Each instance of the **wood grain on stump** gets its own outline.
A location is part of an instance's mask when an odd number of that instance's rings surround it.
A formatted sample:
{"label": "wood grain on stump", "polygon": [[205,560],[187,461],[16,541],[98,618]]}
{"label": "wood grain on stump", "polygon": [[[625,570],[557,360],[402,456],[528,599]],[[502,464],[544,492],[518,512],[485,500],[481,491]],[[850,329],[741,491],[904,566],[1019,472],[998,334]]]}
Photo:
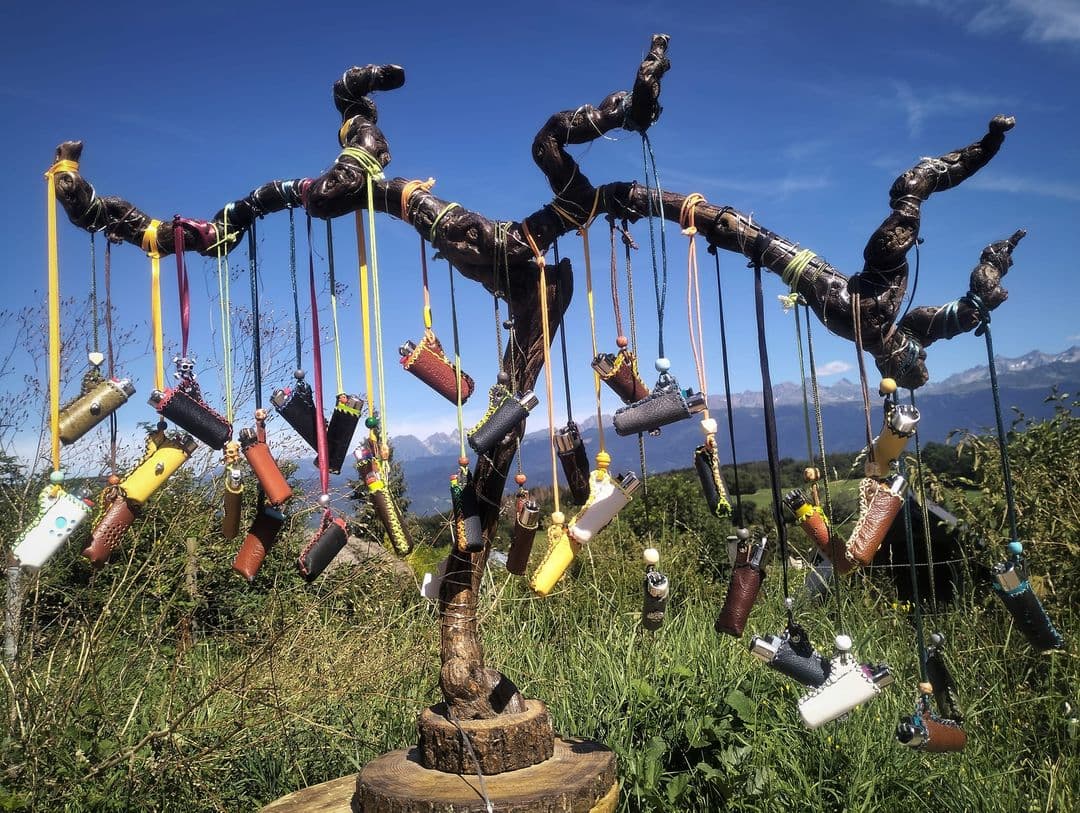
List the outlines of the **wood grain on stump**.
{"label": "wood grain on stump", "polygon": [[[553,753],[554,734],[545,704],[538,700],[527,700],[525,712],[498,716],[492,719],[466,720],[459,721],[462,730],[468,735],[481,770],[485,776],[519,770],[549,759]],[[446,703],[441,703],[423,710],[419,717],[419,761],[423,767],[444,772],[469,774],[476,772],[476,764],[464,744],[458,727],[446,717]]]}
{"label": "wood grain on stump", "polygon": [[[503,813],[612,813],[618,800],[615,754],[601,744],[593,741],[555,738],[553,757],[527,768],[485,777],[484,786],[495,811]],[[356,779],[356,791],[352,801],[352,813],[483,813],[486,809],[477,774],[455,774],[426,769],[420,764],[418,748],[394,751],[377,758],[365,766]],[[292,813],[303,808],[274,808],[272,813]]]}

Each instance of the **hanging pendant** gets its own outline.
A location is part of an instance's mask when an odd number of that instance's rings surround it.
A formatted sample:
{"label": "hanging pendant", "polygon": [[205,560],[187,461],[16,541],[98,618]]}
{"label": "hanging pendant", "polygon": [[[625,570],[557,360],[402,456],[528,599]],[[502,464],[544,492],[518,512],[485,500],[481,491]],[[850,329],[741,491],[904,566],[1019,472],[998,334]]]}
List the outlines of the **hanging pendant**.
{"label": "hanging pendant", "polygon": [[581,510],[569,523],[568,533],[577,542],[584,544],[589,542],[613,521],[619,511],[629,503],[641,484],[635,473],[629,472],[613,477],[606,471],[611,459],[606,453],[602,452],[597,455],[598,468],[591,473],[589,481],[589,496]]}
{"label": "hanging pendant", "polygon": [[[427,329],[418,344],[411,341],[403,343],[399,349],[403,369],[411,373],[452,403],[457,404],[459,396],[459,379],[455,364],[446,354],[440,342],[432,330]],[[463,405],[472,394],[475,388],[475,383],[471,376],[462,371],[460,375],[460,400]]]}
{"label": "hanging pendant", "polygon": [[118,546],[127,530],[133,523],[140,507],[125,498],[118,488],[110,485],[103,494],[103,500],[107,501],[107,505],[97,521],[92,531],[90,544],[81,552],[95,566],[104,565]]}
{"label": "hanging pendant", "polygon": [[846,543],[846,557],[850,562],[864,566],[871,565],[889,529],[902,507],[907,483],[903,476],[896,474],[882,481],[863,477],[859,489],[859,514],[855,525]]}
{"label": "hanging pendant", "polygon": [[312,449],[317,450],[317,421],[324,419],[316,413],[311,386],[304,379],[304,371],[298,369],[294,374],[296,382],[293,388],[278,389],[273,392],[270,400],[275,409]]}
{"label": "hanging pendant", "polygon": [[490,455],[504,438],[519,423],[527,418],[530,412],[538,403],[539,399],[533,392],[529,391],[515,398],[507,388],[500,384],[496,384],[489,390],[489,407],[479,423],[468,432],[467,439],[470,446],[477,454],[483,456]]}
{"label": "hanging pendant", "polygon": [[741,637],[750,612],[758,596],[765,574],[763,563],[767,542],[764,537],[755,545],[751,545],[748,531],[744,529],[738,529],[745,534],[739,537],[737,552],[725,601],[714,625],[716,630],[737,638]]}
{"label": "hanging pendant", "polygon": [[226,471],[224,482],[223,509],[221,528],[222,536],[227,540],[232,540],[238,535],[241,521],[243,494],[243,483],[240,469],[230,467]]}
{"label": "hanging pendant", "polygon": [[1064,637],[1055,627],[1038,597],[1035,593],[1028,578],[1026,563],[1022,556],[1023,548],[1021,542],[1013,541],[1008,546],[1010,557],[992,567],[994,592],[999,596],[1020,630],[1031,645],[1040,651],[1065,648]]}
{"label": "hanging pendant", "polygon": [[636,356],[626,347],[621,345],[616,354],[600,353],[592,360],[592,367],[606,385],[627,405],[643,400],[649,395],[649,388],[640,377]]}
{"label": "hanging pendant", "polygon": [[656,366],[660,373],[656,386],[648,396],[615,412],[613,422],[616,432],[623,437],[647,432],[657,434],[662,426],[688,418],[706,409],[706,402],[703,394],[680,389],[677,380],[667,372],[670,365],[667,359],[659,359]]}
{"label": "hanging pendant", "polygon": [[561,462],[574,505],[584,505],[589,496],[589,481],[590,473],[588,460],[584,444],[577,424],[570,420],[564,428],[557,430],[554,437],[554,442],[558,458]]}
{"label": "hanging pendant", "polygon": [[869,477],[884,478],[892,472],[893,466],[904,450],[909,440],[915,433],[920,417],[919,411],[913,405],[889,403],[886,408],[883,428],[872,444],[872,452],[868,457],[865,467],[865,475]]}
{"label": "hanging pendant", "polygon": [[285,518],[281,511],[271,506],[263,506],[257,513],[232,564],[232,569],[243,577],[249,582],[253,582],[267,555],[275,543]]}
{"label": "hanging pendant", "polygon": [[896,730],[896,737],[900,743],[912,748],[934,753],[957,752],[962,751],[966,745],[967,735],[959,723],[936,716],[930,708],[924,694],[918,701],[913,714],[901,718]]}
{"label": "hanging pendant", "polygon": [[328,509],[324,514],[321,524],[306,547],[301,552],[298,559],[298,569],[303,579],[308,582],[314,581],[326,568],[347,543],[347,534],[344,521],[341,517],[334,517]]}
{"label": "hanging pendant", "polygon": [[43,566],[52,556],[76,531],[90,515],[93,503],[79,493],[70,493],[64,490],[60,484],[55,482],[45,486],[39,494],[37,515],[19,537],[13,547],[12,554],[22,566],[35,569]]}
{"label": "hanging pendant", "polygon": [[515,575],[521,576],[525,574],[539,524],[540,509],[535,501],[531,499],[527,490],[522,489],[517,494],[516,501],[515,524],[510,549],[507,557],[506,566],[507,571]]}
{"label": "hanging pendant", "polygon": [[565,515],[560,511],[551,515],[552,524],[547,528],[548,549],[530,582],[530,588],[540,596],[547,596],[570,565],[576,554],[581,548],[581,544],[568,535],[563,525]]}
{"label": "hanging pendant", "polygon": [[84,377],[80,395],[60,410],[59,436],[62,443],[68,445],[78,440],[122,406],[137,391],[129,378],[111,379],[103,379],[95,366]]}
{"label": "hanging pendant", "polygon": [[833,569],[841,575],[849,573],[854,569],[854,564],[845,557],[843,544],[834,540],[831,528],[822,508],[809,502],[802,490],[794,489],[783,498],[784,503],[792,512],[798,525],[809,540],[814,543],[821,555],[829,560]]}
{"label": "hanging pendant", "polygon": [[830,673],[830,661],[822,655],[814,648],[805,631],[800,625],[791,622],[780,636],[754,637],[749,646],[751,653],[772,669],[791,678],[808,687],[819,687],[826,681]]}
{"label": "hanging pendant", "polygon": [[123,495],[136,504],[143,504],[188,460],[197,447],[195,440],[189,435],[166,434],[163,423],[147,438],[147,449],[143,459],[120,483],[118,487]]}
{"label": "hanging pendant", "polygon": [[877,696],[881,690],[894,682],[888,665],[863,665],[850,653],[852,642],[847,635],[837,635],[836,640],[837,653],[831,661],[829,674],[825,682],[818,687],[810,689],[798,702],[800,716],[806,728],[815,729],[850,712],[857,706]]}
{"label": "hanging pendant", "polygon": [[641,619],[642,627],[649,631],[656,631],[663,625],[670,588],[668,577],[656,568],[659,562],[659,552],[654,548],[648,548],[642,553],[646,563],[646,571],[643,581],[643,605]]}
{"label": "hanging pendant", "polygon": [[694,450],[694,466],[700,482],[705,500],[712,515],[718,518],[724,518],[730,516],[732,511],[727,489],[720,472],[719,459],[715,443],[707,442]]}

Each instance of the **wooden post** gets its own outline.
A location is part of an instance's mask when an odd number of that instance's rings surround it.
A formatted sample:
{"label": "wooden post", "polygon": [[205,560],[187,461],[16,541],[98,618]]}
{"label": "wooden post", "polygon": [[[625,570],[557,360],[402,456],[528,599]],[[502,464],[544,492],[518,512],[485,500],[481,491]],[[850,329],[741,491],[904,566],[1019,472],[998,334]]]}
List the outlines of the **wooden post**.
{"label": "wooden post", "polygon": [[198,590],[197,585],[197,539],[189,536],[185,541],[186,556],[185,571],[185,587],[193,606],[187,616],[182,634],[185,646],[189,644],[197,638],[197,627],[194,615],[194,604],[197,599]]}
{"label": "wooden post", "polygon": [[6,569],[7,581],[6,597],[4,615],[4,655],[5,661],[10,667],[14,662],[18,653],[19,632],[22,604],[22,570],[20,564],[9,555]]}

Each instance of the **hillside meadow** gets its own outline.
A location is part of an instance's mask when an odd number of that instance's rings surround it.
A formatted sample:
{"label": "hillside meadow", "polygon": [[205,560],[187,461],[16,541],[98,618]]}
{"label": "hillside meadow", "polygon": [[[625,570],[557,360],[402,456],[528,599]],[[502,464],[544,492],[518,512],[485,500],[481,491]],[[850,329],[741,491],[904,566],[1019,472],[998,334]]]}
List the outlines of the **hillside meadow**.
{"label": "hillside meadow", "polygon": [[[892,733],[900,716],[911,713],[918,679],[910,603],[898,598],[889,566],[859,572],[843,580],[839,606],[804,598],[797,554],[790,573],[796,613],[820,651],[830,653],[837,630],[850,634],[862,659],[890,664],[897,680],[875,700],[816,732],[803,729],[795,707],[802,688],[753,659],[746,647],[753,634],[780,633],[784,623],[780,565],[775,557],[743,640],[713,632],[728,577],[724,539],[731,527],[709,516],[690,472],[650,477],[648,500],[638,499],[584,551],[568,578],[546,600],[533,597],[523,583],[493,564],[485,576],[480,607],[487,660],[551,708],[558,733],[598,739],[617,751],[624,811],[901,811],[1069,811],[1080,806],[1076,565],[1080,547],[1080,420],[1059,396],[1055,418],[1018,424],[1011,447],[1034,583],[1067,642],[1066,650],[1045,656],[1030,649],[980,575],[1004,550],[1004,505],[995,441],[982,436],[955,439],[974,459],[973,478],[928,477],[931,490],[971,526],[958,567],[966,578],[954,604],[927,608],[927,631],[942,631],[965,715],[968,746],[961,754],[930,754],[901,747]],[[251,811],[292,790],[355,772],[371,758],[414,741],[417,712],[439,698],[437,614],[417,591],[418,575],[438,562],[450,540],[443,521],[429,519],[416,527],[426,541],[412,557],[412,576],[372,562],[338,567],[311,587],[296,577],[294,560],[305,534],[305,517],[297,514],[252,587],[229,570],[235,547],[216,533],[217,488],[181,474],[148,510],[117,561],[94,573],[71,543],[28,586],[17,660],[0,670],[3,723],[0,811]],[[656,634],[641,630],[641,549],[656,544],[673,587],[664,624]],[[790,536],[797,553],[808,552],[797,528]],[[19,516],[4,517],[9,539]]]}

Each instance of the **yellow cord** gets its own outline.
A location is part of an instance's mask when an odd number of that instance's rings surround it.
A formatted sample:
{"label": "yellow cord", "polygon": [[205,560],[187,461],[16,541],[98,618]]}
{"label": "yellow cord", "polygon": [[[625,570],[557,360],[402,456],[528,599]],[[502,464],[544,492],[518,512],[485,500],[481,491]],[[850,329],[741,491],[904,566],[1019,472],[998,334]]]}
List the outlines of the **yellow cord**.
{"label": "yellow cord", "polygon": [[364,355],[366,391],[369,405],[374,405],[373,365],[371,347],[370,320],[370,303],[366,241],[362,216],[362,211],[356,210],[355,217],[359,270],[359,278],[361,298],[361,312],[363,351]]}
{"label": "yellow cord", "polygon": [[523,234],[534,253],[539,269],[539,295],[543,340],[543,350],[550,446],[554,504],[553,516],[557,514],[561,515],[557,474],[557,458],[554,441],[555,427],[553,408],[553,387],[550,352],[550,330],[548,310],[548,300],[546,278],[546,262],[527,226],[523,219],[521,226]]}
{"label": "yellow cord", "polygon": [[[688,257],[688,266],[687,313],[691,348],[701,393],[706,398],[706,406],[703,412],[703,420],[709,420],[707,378],[705,358],[705,347],[703,338],[700,288],[695,237],[697,233],[695,222],[695,206],[706,201],[700,193],[693,193],[685,198],[680,211],[680,223],[683,234],[689,238]],[[707,438],[707,442],[711,447],[713,438],[710,434]]]}
{"label": "yellow cord", "polygon": [[[595,217],[599,199],[599,190],[597,190],[592,210],[585,223],[580,225],[578,232],[582,237],[587,291],[587,299],[593,358],[598,355],[593,285],[591,269],[591,255],[588,231]],[[602,394],[601,379],[599,373],[593,369],[598,435],[599,453],[606,455],[606,450],[602,416]],[[563,326],[565,331],[565,314]]]}
{"label": "yellow cord", "polygon": [[155,390],[164,391],[165,387],[162,311],[160,288],[160,256],[158,242],[158,231],[161,221],[153,219],[144,231],[141,243],[141,247],[148,255],[151,261],[151,295],[152,325],[155,365]]}
{"label": "yellow cord", "polygon": [[48,289],[50,407],[51,450],[53,470],[59,472],[61,467],[59,422],[60,402],[60,360],[61,353],[58,236],[56,209],[56,174],[63,172],[78,172],[78,162],[66,159],[56,161],[45,173],[47,185]]}

